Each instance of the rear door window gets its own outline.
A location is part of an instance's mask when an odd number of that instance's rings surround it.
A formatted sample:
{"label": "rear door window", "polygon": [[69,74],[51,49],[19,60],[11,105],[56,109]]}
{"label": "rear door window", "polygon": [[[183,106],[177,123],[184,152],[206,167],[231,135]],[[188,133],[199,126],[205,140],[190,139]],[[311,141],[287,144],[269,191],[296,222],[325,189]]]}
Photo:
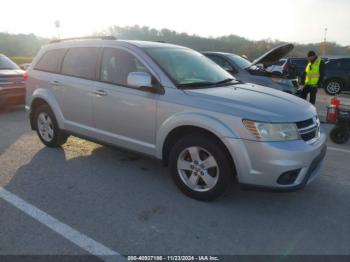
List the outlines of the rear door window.
{"label": "rear door window", "polygon": [[65,56],[62,64],[62,68],[61,72],[62,74],[81,78],[92,80],[96,79],[96,70],[99,53],[100,49],[95,47],[82,47],[80,48],[73,48],[69,49]]}
{"label": "rear door window", "polygon": [[66,51],[66,49],[55,49],[57,50],[52,50],[45,52],[33,69],[37,70],[55,73],[58,73],[60,69],[60,65],[63,57]]}

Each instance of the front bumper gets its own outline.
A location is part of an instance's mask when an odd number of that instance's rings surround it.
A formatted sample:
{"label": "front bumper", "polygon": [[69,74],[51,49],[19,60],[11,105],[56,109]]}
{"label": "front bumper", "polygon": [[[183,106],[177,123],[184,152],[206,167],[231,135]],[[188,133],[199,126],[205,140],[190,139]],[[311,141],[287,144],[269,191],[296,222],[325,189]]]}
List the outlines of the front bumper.
{"label": "front bumper", "polygon": [[[235,163],[237,173],[237,177],[240,183],[244,185],[283,190],[293,190],[303,187],[314,179],[320,172],[324,157],[326,153],[326,143],[327,137],[322,129],[319,139],[312,144],[308,144],[302,140],[281,142],[261,142],[239,139],[224,138],[224,141],[230,152]],[[289,184],[281,184],[277,182],[278,178],[283,174],[293,170],[299,170],[298,174],[293,182]]]}
{"label": "front bumper", "polygon": [[21,87],[23,86],[19,87],[12,87],[8,88],[0,87],[0,105],[17,105],[24,104],[25,102],[26,91],[25,87]]}

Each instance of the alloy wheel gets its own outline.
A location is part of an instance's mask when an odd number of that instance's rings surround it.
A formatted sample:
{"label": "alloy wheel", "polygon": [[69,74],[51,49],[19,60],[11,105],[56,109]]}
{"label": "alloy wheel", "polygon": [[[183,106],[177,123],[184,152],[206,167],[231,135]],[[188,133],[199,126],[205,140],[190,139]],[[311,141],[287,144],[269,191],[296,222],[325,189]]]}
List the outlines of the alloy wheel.
{"label": "alloy wheel", "polygon": [[336,94],[340,91],[341,87],[340,83],[335,81],[332,81],[328,83],[326,89],[327,87],[328,92],[332,94]]}
{"label": "alloy wheel", "polygon": [[38,115],[37,122],[37,127],[41,137],[44,141],[49,142],[53,139],[54,135],[54,129],[52,121],[50,117],[47,113],[43,112],[42,112]]}
{"label": "alloy wheel", "polygon": [[177,167],[178,173],[180,177],[184,184],[193,190],[199,192],[203,192],[208,191],[215,187],[218,181],[219,175],[219,167],[217,162],[211,153],[204,149],[196,146],[192,146],[185,149],[180,153],[178,159],[177,163]]}

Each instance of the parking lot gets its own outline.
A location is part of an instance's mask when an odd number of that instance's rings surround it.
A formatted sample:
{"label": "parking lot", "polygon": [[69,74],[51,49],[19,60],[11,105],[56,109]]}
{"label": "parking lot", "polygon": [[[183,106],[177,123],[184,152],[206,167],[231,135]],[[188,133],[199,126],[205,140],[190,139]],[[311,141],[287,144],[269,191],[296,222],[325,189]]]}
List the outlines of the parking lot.
{"label": "parking lot", "polygon": [[[178,191],[163,165],[156,160],[132,153],[71,137],[62,149],[52,149],[44,147],[30,127],[24,110],[21,106],[0,113],[0,185],[4,190],[0,195],[0,255],[88,255],[92,249],[101,255],[115,254],[132,255],[138,254],[149,255],[174,254],[217,255],[254,254],[279,255],[301,254],[322,255],[350,255],[350,167],[348,163],[350,156],[350,144],[336,145],[328,140],[328,150],[321,176],[302,190],[286,193],[281,193],[242,189],[235,185],[225,197],[213,202],[205,203],[188,198]],[[322,124],[327,131],[332,127],[328,124]],[[322,102],[319,110],[324,110]]]}

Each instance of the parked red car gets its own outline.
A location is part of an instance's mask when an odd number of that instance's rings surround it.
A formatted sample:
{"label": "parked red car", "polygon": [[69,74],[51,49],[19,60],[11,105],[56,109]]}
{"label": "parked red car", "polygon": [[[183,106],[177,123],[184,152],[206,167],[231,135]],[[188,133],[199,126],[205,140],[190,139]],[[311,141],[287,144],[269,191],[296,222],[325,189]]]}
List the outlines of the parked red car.
{"label": "parked red car", "polygon": [[25,103],[25,96],[26,92],[25,85],[25,81],[27,77],[26,71],[21,70],[20,67],[7,57],[4,55],[0,54],[0,107],[5,107],[9,105],[20,105]]}

